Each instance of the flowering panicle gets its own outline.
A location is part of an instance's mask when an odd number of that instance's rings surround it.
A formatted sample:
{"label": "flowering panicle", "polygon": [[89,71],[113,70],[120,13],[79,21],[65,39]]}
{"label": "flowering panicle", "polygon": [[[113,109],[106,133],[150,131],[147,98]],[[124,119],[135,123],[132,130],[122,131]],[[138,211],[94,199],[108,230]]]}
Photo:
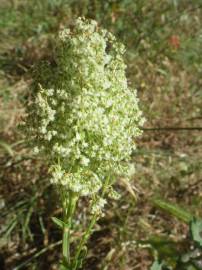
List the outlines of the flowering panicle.
{"label": "flowering panicle", "polygon": [[139,127],[143,122],[142,114],[139,108],[135,90],[129,89],[125,73],[126,66],[123,60],[124,46],[116,41],[115,37],[106,31],[99,29],[96,22],[79,18],[76,22],[74,28],[61,31],[59,35],[55,51],[55,66],[48,65],[44,71],[44,80],[39,81],[37,96],[29,111],[26,122],[29,127],[28,132],[35,144],[34,152],[43,154],[47,157],[51,167],[52,177],[51,182],[62,186],[66,189],[77,193],[82,196],[97,193],[105,181],[106,177],[111,176],[111,182],[117,175],[129,173],[131,167],[127,165],[135,145],[133,139],[141,134]]}

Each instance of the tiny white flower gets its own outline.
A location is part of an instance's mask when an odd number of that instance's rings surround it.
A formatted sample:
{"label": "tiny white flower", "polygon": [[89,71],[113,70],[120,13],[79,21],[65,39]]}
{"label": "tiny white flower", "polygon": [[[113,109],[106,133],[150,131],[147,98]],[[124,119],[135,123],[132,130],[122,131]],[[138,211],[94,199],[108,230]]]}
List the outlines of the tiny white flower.
{"label": "tiny white flower", "polygon": [[47,130],[45,126],[43,126],[40,128],[40,132],[43,134],[46,134]]}
{"label": "tiny white flower", "polygon": [[35,146],[33,150],[34,153],[37,154],[39,153],[39,147],[37,146]]}
{"label": "tiny white flower", "polygon": [[88,165],[90,161],[89,159],[84,156],[82,156],[81,163],[83,166],[88,166]]}
{"label": "tiny white flower", "polygon": [[54,92],[54,89],[47,89],[47,95],[49,96],[53,96]]}

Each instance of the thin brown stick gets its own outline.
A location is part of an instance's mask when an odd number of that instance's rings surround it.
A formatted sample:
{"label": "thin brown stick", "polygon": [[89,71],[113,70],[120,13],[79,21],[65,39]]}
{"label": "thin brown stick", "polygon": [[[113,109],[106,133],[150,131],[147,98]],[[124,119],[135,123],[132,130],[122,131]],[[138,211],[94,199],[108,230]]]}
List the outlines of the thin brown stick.
{"label": "thin brown stick", "polygon": [[162,127],[154,128],[156,127],[152,128],[144,128],[140,127],[140,129],[147,132],[148,131],[202,131],[202,127]]}

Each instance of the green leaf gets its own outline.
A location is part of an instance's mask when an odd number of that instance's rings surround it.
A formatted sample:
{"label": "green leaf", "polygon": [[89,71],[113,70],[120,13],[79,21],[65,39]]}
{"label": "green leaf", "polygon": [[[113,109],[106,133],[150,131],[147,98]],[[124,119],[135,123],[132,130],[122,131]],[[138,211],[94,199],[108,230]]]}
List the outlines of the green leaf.
{"label": "green leaf", "polygon": [[193,240],[197,243],[202,247],[202,219],[196,219],[194,218],[191,223],[190,226],[191,233]]}
{"label": "green leaf", "polygon": [[152,199],[152,201],[154,204],[156,206],[167,212],[173,216],[181,220],[187,224],[189,224],[193,219],[193,215],[187,211],[183,209],[177,205],[163,200],[161,199]]}
{"label": "green leaf", "polygon": [[183,263],[187,263],[191,261],[194,261],[195,259],[197,260],[199,256],[200,253],[200,249],[196,248],[194,250],[190,250],[190,251],[186,253],[181,255],[181,260]]}
{"label": "green leaf", "polygon": [[159,261],[154,261],[154,262],[151,267],[150,270],[162,270],[162,263],[157,262]]}
{"label": "green leaf", "polygon": [[51,217],[52,221],[61,229],[62,229],[67,226],[69,226],[61,220],[55,217]]}
{"label": "green leaf", "polygon": [[4,147],[4,150],[6,150],[10,156],[13,156],[14,154],[12,149],[10,145],[5,142],[1,140],[0,141],[0,145],[3,149]]}
{"label": "green leaf", "polygon": [[177,252],[176,242],[172,241],[172,240],[165,236],[159,236],[155,235],[153,236],[149,236],[151,237],[147,240],[141,241],[138,242],[144,245],[145,244],[149,244],[152,248],[153,250],[157,251],[158,255],[158,258],[162,259],[166,259],[168,257],[173,260],[175,261],[178,256],[178,250]]}

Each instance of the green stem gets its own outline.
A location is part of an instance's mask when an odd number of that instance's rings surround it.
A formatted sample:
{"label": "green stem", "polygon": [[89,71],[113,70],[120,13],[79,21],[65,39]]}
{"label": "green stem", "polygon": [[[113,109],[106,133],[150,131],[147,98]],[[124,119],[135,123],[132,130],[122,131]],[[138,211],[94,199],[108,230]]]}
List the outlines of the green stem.
{"label": "green stem", "polygon": [[[72,270],[76,270],[78,265],[78,260],[80,256],[82,250],[85,244],[89,238],[91,234],[92,229],[94,226],[98,218],[99,214],[98,215],[97,213],[93,215],[91,220],[80,242],[77,249],[76,253],[74,257],[73,267]],[[108,177],[105,182],[102,190],[101,197],[103,198],[106,192],[107,188],[109,184],[110,177]],[[92,202],[91,209],[93,205],[93,203]]]}
{"label": "green stem", "polygon": [[63,264],[66,265],[70,265],[70,232],[72,225],[72,220],[75,209],[77,198],[77,197],[73,192],[69,192],[69,201],[67,202],[66,198],[63,203],[63,209],[64,215],[63,220],[66,225],[64,225],[63,232],[62,250],[63,258]]}
{"label": "green stem", "polygon": [[68,236],[69,232],[68,233],[69,229],[65,227],[63,230],[63,234],[62,247],[63,260],[65,264],[69,264],[70,262],[70,257],[69,242],[69,234]]}
{"label": "green stem", "polygon": [[72,270],[76,270],[78,265],[78,260],[81,252],[90,235],[91,231],[97,220],[98,216],[97,214],[94,214],[87,228],[87,229],[84,234],[80,242],[75,255],[74,260],[73,266]]}

